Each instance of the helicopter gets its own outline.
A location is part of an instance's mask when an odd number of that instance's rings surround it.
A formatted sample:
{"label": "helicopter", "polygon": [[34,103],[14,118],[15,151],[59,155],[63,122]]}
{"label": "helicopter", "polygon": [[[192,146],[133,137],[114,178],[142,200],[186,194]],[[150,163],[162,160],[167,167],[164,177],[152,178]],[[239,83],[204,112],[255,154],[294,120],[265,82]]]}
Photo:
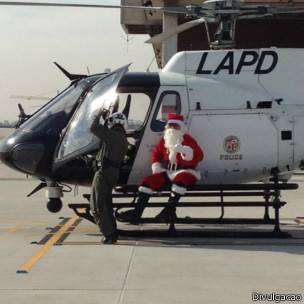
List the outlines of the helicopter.
{"label": "helicopter", "polygon": [[[176,53],[159,73],[141,72],[128,72],[129,64],[112,72],[89,75],[72,74],[57,65],[71,81],[70,86],[29,117],[24,117],[17,130],[0,143],[0,158],[4,164],[14,169],[38,178],[42,181],[28,196],[46,187],[47,207],[52,213],[61,210],[64,184],[91,186],[94,173],[94,159],[99,147],[99,141],[90,131],[90,126],[97,113],[102,110],[112,113],[119,111],[124,113],[129,121],[127,135],[129,144],[128,153],[122,166],[118,185],[139,185],[143,177],[150,174],[150,153],[163,134],[167,114],[173,112],[184,115],[188,129],[205,151],[205,158],[198,168],[202,176],[197,185],[244,183],[259,181],[267,182],[272,175],[273,168],[278,168],[281,180],[287,181],[300,166],[304,158],[304,91],[303,87],[304,69],[301,64],[304,60],[304,51],[300,49],[282,49],[278,48],[256,49],[233,49],[233,22],[241,17],[252,18],[283,12],[303,12],[303,8],[275,8],[271,6],[250,6],[244,7],[235,1],[210,1],[207,5],[186,7],[186,11],[197,17],[197,22],[190,21],[192,25],[215,20],[220,24],[216,41],[210,41],[211,50],[189,51]],[[158,10],[175,13],[186,13],[179,8],[166,8],[141,6],[137,9]],[[15,5],[47,5],[70,6],[74,4],[11,2]],[[153,38],[161,40],[183,30],[185,26]],[[8,2],[0,2],[0,5],[9,5]],[[110,7],[103,5],[96,5],[93,7]]]}

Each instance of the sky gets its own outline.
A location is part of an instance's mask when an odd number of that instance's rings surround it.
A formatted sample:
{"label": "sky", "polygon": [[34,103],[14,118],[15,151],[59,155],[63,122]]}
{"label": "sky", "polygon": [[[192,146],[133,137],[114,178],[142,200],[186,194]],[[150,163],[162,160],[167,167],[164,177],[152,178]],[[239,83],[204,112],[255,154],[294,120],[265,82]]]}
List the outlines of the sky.
{"label": "sky", "polygon": [[[69,85],[69,81],[55,66],[52,62],[56,61],[71,73],[87,74],[87,67],[91,74],[102,72],[107,68],[115,69],[128,63],[132,63],[129,71],[145,71],[153,58],[154,54],[151,46],[143,42],[149,37],[145,35],[131,35],[127,50],[126,34],[120,24],[120,10],[116,9],[29,7],[15,7],[1,6],[0,13],[0,105],[0,122],[4,120],[15,121],[19,112],[16,104],[21,102],[27,114],[37,110],[37,106],[41,105],[46,101],[19,99],[11,98],[12,95],[33,96],[52,96]],[[103,0],[77,1],[83,3],[120,4],[120,1]],[[150,70],[157,71],[157,66],[154,62]],[[55,2],[63,2],[58,0],[49,0]]]}

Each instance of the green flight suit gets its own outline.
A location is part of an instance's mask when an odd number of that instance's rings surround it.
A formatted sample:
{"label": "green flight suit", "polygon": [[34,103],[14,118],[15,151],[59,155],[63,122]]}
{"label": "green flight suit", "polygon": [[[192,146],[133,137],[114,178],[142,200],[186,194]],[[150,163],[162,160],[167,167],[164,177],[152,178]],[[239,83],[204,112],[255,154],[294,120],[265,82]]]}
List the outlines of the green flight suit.
{"label": "green flight suit", "polygon": [[95,174],[92,185],[91,198],[90,204],[95,220],[104,236],[109,236],[116,232],[116,221],[114,216],[112,198],[112,190],[115,186],[119,178],[121,164],[127,152],[128,144],[125,131],[122,127],[114,127],[110,129],[100,124],[99,121],[101,115],[97,115],[94,120],[91,126],[91,132],[101,140],[101,147],[96,157],[96,161],[100,163],[101,165]]}

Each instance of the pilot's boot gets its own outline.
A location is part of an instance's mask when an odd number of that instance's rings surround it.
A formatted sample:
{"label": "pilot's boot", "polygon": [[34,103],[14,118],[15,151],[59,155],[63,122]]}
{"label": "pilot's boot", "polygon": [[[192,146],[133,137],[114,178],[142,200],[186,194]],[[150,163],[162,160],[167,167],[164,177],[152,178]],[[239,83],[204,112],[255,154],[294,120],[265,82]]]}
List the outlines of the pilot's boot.
{"label": "pilot's boot", "polygon": [[170,197],[166,206],[155,218],[157,220],[161,222],[168,223],[172,222],[173,221],[177,218],[176,211],[176,207],[178,203],[181,196],[181,195],[178,194],[174,192],[172,192]]}
{"label": "pilot's boot", "polygon": [[139,192],[135,208],[132,210],[125,211],[120,213],[119,214],[118,212],[116,217],[118,221],[125,222],[129,222],[133,224],[138,224],[141,217],[146,206],[147,206],[150,196],[151,195],[141,192]]}
{"label": "pilot's boot", "polygon": [[111,234],[103,237],[102,242],[104,244],[113,244],[117,243],[118,237],[118,232],[116,231]]}

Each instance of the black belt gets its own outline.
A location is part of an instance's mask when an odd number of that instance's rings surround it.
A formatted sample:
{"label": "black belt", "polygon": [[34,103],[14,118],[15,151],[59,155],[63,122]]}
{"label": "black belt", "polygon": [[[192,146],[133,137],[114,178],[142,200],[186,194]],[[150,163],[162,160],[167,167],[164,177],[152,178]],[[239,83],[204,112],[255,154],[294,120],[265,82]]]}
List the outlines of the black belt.
{"label": "black belt", "polygon": [[167,169],[170,171],[185,170],[189,169],[194,170],[195,170],[195,168],[188,166],[182,166],[175,163],[168,163]]}
{"label": "black belt", "polygon": [[120,169],[120,164],[117,163],[109,159],[105,159],[101,161],[97,161],[97,167],[98,169],[101,168],[105,169],[110,168],[115,168]]}

